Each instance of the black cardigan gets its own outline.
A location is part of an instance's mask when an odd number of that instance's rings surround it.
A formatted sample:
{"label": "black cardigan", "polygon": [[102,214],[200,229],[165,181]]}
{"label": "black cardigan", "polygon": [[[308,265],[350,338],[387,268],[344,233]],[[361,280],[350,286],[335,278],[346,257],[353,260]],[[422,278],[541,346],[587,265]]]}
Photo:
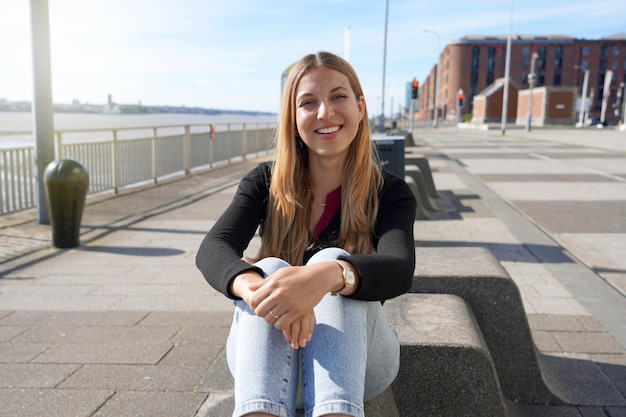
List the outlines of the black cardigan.
{"label": "black cardigan", "polygon": [[[379,192],[379,207],[373,239],[376,254],[358,254],[345,257],[357,270],[360,277],[358,289],[350,298],[372,301],[381,301],[395,297],[408,291],[411,287],[415,264],[415,256],[413,231],[416,209],[416,200],[408,185],[401,179],[383,170],[384,183]],[[211,286],[230,298],[236,298],[229,290],[231,281],[238,275],[245,271],[256,271],[261,273],[260,269],[242,260],[243,253],[258,228],[265,220],[271,177],[271,162],[266,162],[258,165],[243,178],[231,203],[201,243],[195,263]],[[316,251],[324,247],[333,246],[332,242],[338,235],[340,224],[340,213],[338,213],[320,236],[313,249],[305,253],[305,261]]]}

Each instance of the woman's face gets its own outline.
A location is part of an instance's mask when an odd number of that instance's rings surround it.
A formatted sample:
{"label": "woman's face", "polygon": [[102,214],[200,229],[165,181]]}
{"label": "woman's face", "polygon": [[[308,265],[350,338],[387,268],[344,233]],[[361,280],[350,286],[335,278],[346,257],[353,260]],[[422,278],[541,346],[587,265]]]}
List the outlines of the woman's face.
{"label": "woman's face", "polygon": [[325,67],[320,67],[305,74],[300,80],[296,90],[296,125],[300,136],[309,150],[309,158],[338,158],[345,159],[349,146],[355,137],[364,114],[364,100],[362,96],[356,97],[346,76],[339,72]]}

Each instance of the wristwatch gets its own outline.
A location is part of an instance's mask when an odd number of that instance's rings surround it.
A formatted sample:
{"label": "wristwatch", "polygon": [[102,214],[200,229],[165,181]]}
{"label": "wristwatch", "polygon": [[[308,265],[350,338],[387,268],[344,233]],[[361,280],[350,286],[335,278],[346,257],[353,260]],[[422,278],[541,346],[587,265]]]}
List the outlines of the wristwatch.
{"label": "wristwatch", "polygon": [[344,286],[340,291],[336,292],[331,292],[331,296],[343,295],[355,285],[356,281],[354,273],[346,261],[338,260],[333,260],[342,267],[343,273],[342,271]]}

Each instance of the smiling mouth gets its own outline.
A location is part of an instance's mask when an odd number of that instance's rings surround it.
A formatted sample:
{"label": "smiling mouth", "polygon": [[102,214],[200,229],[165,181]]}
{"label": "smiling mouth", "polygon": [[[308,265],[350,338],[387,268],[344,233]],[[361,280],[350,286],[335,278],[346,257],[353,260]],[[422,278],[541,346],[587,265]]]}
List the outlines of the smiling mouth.
{"label": "smiling mouth", "polygon": [[328,127],[316,130],[315,132],[319,134],[329,134],[334,133],[341,129],[341,126],[331,126],[333,127]]}

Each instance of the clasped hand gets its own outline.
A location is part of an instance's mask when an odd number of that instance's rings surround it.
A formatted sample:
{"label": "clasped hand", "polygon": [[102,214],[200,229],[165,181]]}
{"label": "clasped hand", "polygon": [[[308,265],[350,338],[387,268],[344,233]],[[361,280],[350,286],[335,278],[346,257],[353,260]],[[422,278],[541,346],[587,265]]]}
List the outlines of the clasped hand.
{"label": "clasped hand", "polygon": [[313,265],[282,268],[265,279],[251,283],[248,287],[249,291],[244,299],[257,316],[262,317],[270,324],[283,331],[284,336],[294,349],[305,347],[307,342],[311,340],[315,324],[315,315],[313,309],[328,291],[325,287],[323,278],[329,266],[322,263]]}

